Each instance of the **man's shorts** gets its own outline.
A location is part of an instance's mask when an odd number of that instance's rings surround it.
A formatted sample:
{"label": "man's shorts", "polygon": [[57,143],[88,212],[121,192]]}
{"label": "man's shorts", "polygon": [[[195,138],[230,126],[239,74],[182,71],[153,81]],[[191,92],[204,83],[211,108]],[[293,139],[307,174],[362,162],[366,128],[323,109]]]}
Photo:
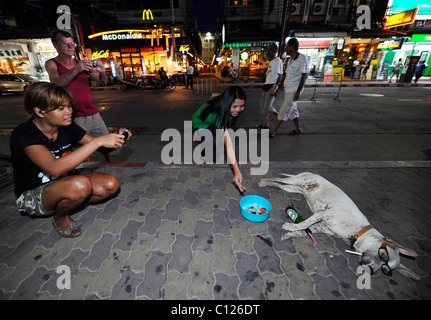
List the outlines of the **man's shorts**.
{"label": "man's shorts", "polygon": [[74,118],[74,122],[87,132],[89,134],[94,137],[97,137],[109,134],[109,132],[105,123],[100,114],[101,113],[97,113],[91,116],[79,117]]}
{"label": "man's shorts", "polygon": [[26,191],[18,198],[16,202],[18,210],[26,213],[30,215],[43,216],[48,216],[53,214],[56,210],[50,211],[45,209],[42,203],[42,195],[43,189],[49,184],[44,184],[34,189]]}

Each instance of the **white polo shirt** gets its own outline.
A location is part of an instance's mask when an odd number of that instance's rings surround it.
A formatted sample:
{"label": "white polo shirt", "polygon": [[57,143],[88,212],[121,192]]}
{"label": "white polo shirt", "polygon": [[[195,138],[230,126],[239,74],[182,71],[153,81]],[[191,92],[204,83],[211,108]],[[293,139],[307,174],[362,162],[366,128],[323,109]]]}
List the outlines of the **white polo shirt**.
{"label": "white polo shirt", "polygon": [[277,81],[279,75],[284,73],[283,72],[283,63],[281,59],[277,57],[274,58],[274,59],[270,61],[267,71],[266,79],[265,84],[275,84]]}
{"label": "white polo shirt", "polygon": [[284,88],[285,92],[296,92],[299,86],[301,78],[303,73],[308,74],[309,71],[308,66],[308,57],[303,54],[299,53],[299,54],[295,59],[290,58],[286,63],[286,77],[284,83]]}

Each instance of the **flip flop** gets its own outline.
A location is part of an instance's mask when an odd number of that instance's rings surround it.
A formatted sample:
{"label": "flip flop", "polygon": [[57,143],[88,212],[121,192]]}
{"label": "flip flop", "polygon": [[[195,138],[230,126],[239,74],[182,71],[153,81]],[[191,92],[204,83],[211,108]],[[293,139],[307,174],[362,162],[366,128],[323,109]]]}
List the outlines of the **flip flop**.
{"label": "flip flop", "polygon": [[303,132],[301,131],[293,130],[289,132],[288,131],[288,135],[299,135]]}
{"label": "flip flop", "polygon": [[255,126],[257,127],[255,128],[264,129],[269,129],[269,126],[265,126],[264,124],[260,124]]}
{"label": "flip flop", "polygon": [[53,217],[52,222],[54,227],[59,233],[62,237],[67,238],[73,238],[78,237],[81,233],[81,225],[75,222],[71,222],[71,223],[68,229],[64,230],[60,230],[57,225],[55,220]]}

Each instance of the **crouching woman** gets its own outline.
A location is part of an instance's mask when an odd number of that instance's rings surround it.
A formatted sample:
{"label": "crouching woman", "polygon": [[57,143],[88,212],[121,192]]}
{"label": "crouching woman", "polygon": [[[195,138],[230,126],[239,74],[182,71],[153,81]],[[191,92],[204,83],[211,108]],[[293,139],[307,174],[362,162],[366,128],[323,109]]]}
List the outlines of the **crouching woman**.
{"label": "crouching woman", "polygon": [[124,129],[120,129],[119,133],[113,133],[95,138],[88,134],[80,127],[72,122],[72,109],[71,104],[73,97],[67,89],[45,82],[39,82],[28,87],[24,96],[24,107],[30,119],[16,127],[13,131],[10,142],[12,167],[18,210],[33,216],[46,216],[53,215],[52,221],[55,228],[63,237],[78,237],[81,233],[81,226],[70,217],[71,213],[86,204],[100,202],[116,195],[121,185],[115,176],[99,172],[93,172],[79,173],[75,168],[84,161],[100,147],[117,148],[124,144]]}

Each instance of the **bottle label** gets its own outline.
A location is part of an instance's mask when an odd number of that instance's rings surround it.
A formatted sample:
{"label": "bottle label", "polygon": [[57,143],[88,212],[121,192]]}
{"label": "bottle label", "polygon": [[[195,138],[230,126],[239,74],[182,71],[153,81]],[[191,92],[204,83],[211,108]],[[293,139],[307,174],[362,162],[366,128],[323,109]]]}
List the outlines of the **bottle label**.
{"label": "bottle label", "polygon": [[286,212],[292,220],[294,222],[296,222],[297,216],[298,218],[298,214],[295,210],[291,209],[288,209]]}

